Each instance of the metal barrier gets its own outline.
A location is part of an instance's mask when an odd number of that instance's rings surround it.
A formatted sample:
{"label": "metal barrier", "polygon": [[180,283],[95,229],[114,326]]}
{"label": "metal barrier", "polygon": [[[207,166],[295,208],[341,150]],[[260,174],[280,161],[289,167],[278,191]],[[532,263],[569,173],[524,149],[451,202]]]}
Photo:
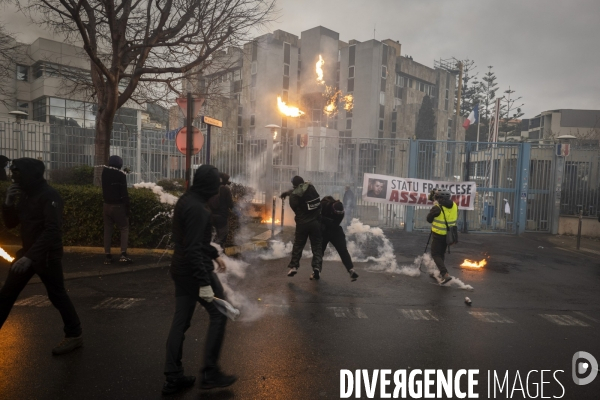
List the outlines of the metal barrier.
{"label": "metal barrier", "polygon": [[[372,203],[361,200],[363,173],[448,181],[473,180],[478,185],[474,211],[461,212],[459,227],[471,231],[497,233],[515,233],[519,231],[549,232],[556,223],[552,218],[556,195],[557,169],[555,146],[523,143],[486,143],[357,138],[311,135],[304,143],[291,133],[277,139],[268,136],[243,139],[235,132],[214,129],[211,138],[211,163],[231,176],[233,181],[247,184],[256,190],[253,201],[269,210],[272,197],[290,188],[290,179],[298,174],[315,184],[321,196],[330,195],[342,199],[347,185],[354,193],[355,203],[351,213],[365,223],[376,226],[411,229],[430,229],[424,218],[430,209]],[[55,171],[80,165],[94,165],[94,130],[77,127],[53,126],[33,121],[24,121],[20,124],[0,121],[0,153],[10,158],[31,157],[44,161],[47,168],[46,177],[51,180]],[[125,167],[129,167],[128,183],[148,182],[185,177],[185,158],[176,148],[174,140],[167,139],[163,131],[142,130],[141,135],[131,131],[115,131],[112,136],[110,153],[123,157]],[[560,215],[577,215],[581,210],[584,216],[598,216],[600,189],[600,149],[571,148],[571,152],[565,160],[560,201]],[[205,164],[206,148],[192,158],[192,165]]]}

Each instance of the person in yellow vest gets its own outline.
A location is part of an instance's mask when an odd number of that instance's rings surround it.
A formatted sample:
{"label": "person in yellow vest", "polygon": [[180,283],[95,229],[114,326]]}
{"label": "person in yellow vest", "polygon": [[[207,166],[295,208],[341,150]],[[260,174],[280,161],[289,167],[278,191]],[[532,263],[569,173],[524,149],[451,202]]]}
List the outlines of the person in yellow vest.
{"label": "person in yellow vest", "polygon": [[432,234],[431,255],[440,273],[439,283],[444,284],[452,279],[447,270],[444,263],[447,246],[447,241],[446,237],[448,228],[456,225],[458,217],[458,205],[451,200],[451,192],[446,189],[434,189],[430,194],[430,200],[433,200],[435,203],[427,216],[427,221],[432,224]]}

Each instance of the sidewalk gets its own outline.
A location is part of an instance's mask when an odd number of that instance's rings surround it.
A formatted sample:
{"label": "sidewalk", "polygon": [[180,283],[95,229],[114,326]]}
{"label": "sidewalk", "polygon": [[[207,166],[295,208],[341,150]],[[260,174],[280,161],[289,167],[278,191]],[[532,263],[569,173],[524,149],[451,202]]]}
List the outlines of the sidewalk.
{"label": "sidewalk", "polygon": [[577,250],[577,236],[557,235],[548,235],[548,241],[554,245],[555,247],[570,251],[588,253],[586,254],[591,255],[600,256],[600,238],[592,238],[582,237],[580,243],[580,248],[581,249]]}

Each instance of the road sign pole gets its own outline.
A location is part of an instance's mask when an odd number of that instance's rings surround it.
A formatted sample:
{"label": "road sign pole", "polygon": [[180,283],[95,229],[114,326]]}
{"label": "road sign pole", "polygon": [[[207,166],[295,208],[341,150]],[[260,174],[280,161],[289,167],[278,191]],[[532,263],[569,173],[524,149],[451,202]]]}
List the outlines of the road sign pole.
{"label": "road sign pole", "polygon": [[207,137],[206,156],[206,164],[209,165],[210,165],[211,145],[211,125],[209,124],[207,124]]}
{"label": "road sign pole", "polygon": [[188,91],[187,96],[187,121],[186,126],[187,126],[186,149],[186,190],[191,186],[191,163],[193,144],[193,130],[192,123],[194,111],[194,104],[192,98],[192,93]]}

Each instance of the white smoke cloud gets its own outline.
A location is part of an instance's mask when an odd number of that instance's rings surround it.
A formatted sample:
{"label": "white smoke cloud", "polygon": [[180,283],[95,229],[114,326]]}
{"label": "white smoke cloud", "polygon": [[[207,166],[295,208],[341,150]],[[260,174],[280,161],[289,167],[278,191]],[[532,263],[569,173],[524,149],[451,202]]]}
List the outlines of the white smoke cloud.
{"label": "white smoke cloud", "polygon": [[165,192],[162,186],[159,186],[154,183],[144,182],[132,185],[134,188],[139,189],[143,188],[144,189],[149,189],[158,195],[160,202],[164,204],[175,205],[179,198],[169,193]]}

